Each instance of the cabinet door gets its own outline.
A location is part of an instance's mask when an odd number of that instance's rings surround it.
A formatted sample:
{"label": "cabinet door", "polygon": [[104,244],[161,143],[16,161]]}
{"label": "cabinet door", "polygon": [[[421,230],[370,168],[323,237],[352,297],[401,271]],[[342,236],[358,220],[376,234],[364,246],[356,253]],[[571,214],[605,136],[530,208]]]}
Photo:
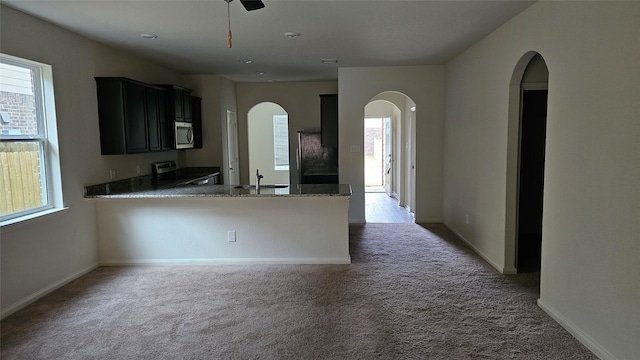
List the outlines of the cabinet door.
{"label": "cabinet door", "polygon": [[168,92],[163,90],[158,92],[158,110],[160,126],[160,130],[161,150],[165,151],[170,150],[174,148],[173,129],[173,122],[168,116]]}
{"label": "cabinet door", "polygon": [[159,119],[159,115],[158,90],[151,88],[146,88],[146,111],[148,127],[149,147],[149,151],[157,151],[161,150],[160,117]]}
{"label": "cabinet door", "polygon": [[179,90],[172,90],[171,93],[172,93],[173,107],[173,116],[175,121],[184,121],[183,104],[184,102],[182,98],[181,93]]}
{"label": "cabinet door", "polygon": [[191,122],[192,120],[190,98],[191,91],[192,90],[175,85],[164,84],[158,85],[166,89],[168,98],[167,117],[171,122]]}
{"label": "cabinet door", "polygon": [[188,122],[192,122],[192,106],[190,93],[186,91],[182,91],[181,95],[183,100],[183,121]]}
{"label": "cabinet door", "polygon": [[194,148],[202,148],[203,146],[202,126],[201,107],[201,98],[191,96],[190,99],[191,104],[193,128],[194,144]]}
{"label": "cabinet door", "polygon": [[338,148],[338,98],[337,94],[331,94],[329,95],[320,95],[321,101],[321,143],[323,147],[327,147]]}
{"label": "cabinet door", "polygon": [[127,153],[133,153],[146,152],[148,148],[147,135],[147,128],[145,112],[145,87],[135,83],[123,82],[124,108],[125,141]]}
{"label": "cabinet door", "polygon": [[124,110],[122,82],[118,79],[104,78],[96,78],[100,135],[100,146],[102,155],[126,154],[124,119]]}

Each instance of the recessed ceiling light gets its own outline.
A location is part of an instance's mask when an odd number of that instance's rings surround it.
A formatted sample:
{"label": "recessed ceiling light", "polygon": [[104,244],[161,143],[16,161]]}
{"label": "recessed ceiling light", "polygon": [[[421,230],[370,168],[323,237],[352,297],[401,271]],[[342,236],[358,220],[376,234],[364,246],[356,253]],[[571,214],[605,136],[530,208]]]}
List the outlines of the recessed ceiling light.
{"label": "recessed ceiling light", "polygon": [[238,61],[242,64],[251,64],[252,62],[252,60],[246,59],[242,59]]}
{"label": "recessed ceiling light", "polygon": [[254,73],[260,76],[266,75],[265,74],[265,72],[263,71],[257,71]]}
{"label": "recessed ceiling light", "polygon": [[285,37],[290,38],[296,38],[301,36],[301,34],[297,32],[285,32],[284,35]]}
{"label": "recessed ceiling light", "polygon": [[158,36],[154,34],[148,33],[144,33],[139,35],[141,36],[141,37],[145,39],[154,39],[158,38]]}
{"label": "recessed ceiling light", "polygon": [[321,63],[324,64],[337,64],[338,60],[339,59],[321,59]]}

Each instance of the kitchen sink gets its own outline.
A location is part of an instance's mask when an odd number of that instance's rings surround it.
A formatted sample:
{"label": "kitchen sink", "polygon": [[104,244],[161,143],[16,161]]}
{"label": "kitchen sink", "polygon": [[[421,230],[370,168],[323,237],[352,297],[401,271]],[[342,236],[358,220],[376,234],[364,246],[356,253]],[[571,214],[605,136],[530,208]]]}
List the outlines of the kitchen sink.
{"label": "kitchen sink", "polygon": [[[260,185],[261,188],[285,188],[289,187],[289,185],[279,184],[275,185]],[[237,185],[233,188],[238,189],[255,189],[255,185]]]}
{"label": "kitchen sink", "polygon": [[198,178],[194,179],[179,184],[179,186],[192,185],[205,185],[209,184],[212,179],[211,175]]}

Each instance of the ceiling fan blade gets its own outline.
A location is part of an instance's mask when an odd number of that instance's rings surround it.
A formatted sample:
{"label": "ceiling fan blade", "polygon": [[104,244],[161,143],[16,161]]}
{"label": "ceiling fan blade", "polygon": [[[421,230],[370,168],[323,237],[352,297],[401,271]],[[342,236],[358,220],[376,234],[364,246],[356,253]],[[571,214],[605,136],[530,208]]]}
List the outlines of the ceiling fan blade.
{"label": "ceiling fan blade", "polygon": [[240,1],[247,11],[250,11],[260,9],[265,7],[264,3],[262,1],[258,0],[240,0]]}

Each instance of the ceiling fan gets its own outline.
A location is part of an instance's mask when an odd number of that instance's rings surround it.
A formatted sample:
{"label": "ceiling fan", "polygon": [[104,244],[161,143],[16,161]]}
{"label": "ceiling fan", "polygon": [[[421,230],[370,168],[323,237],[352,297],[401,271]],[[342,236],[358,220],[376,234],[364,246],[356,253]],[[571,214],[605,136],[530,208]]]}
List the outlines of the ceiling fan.
{"label": "ceiling fan", "polygon": [[[251,11],[263,8],[265,7],[264,3],[260,0],[240,0],[241,4],[244,6],[247,11]],[[230,13],[229,4],[234,0],[223,0],[227,3],[228,7],[228,48],[232,48],[232,35],[230,25]]]}
{"label": "ceiling fan", "polygon": [[[247,11],[250,11],[260,9],[265,7],[264,3],[262,1],[258,0],[240,0],[240,1]],[[234,0],[232,0],[227,1],[230,2]]]}

